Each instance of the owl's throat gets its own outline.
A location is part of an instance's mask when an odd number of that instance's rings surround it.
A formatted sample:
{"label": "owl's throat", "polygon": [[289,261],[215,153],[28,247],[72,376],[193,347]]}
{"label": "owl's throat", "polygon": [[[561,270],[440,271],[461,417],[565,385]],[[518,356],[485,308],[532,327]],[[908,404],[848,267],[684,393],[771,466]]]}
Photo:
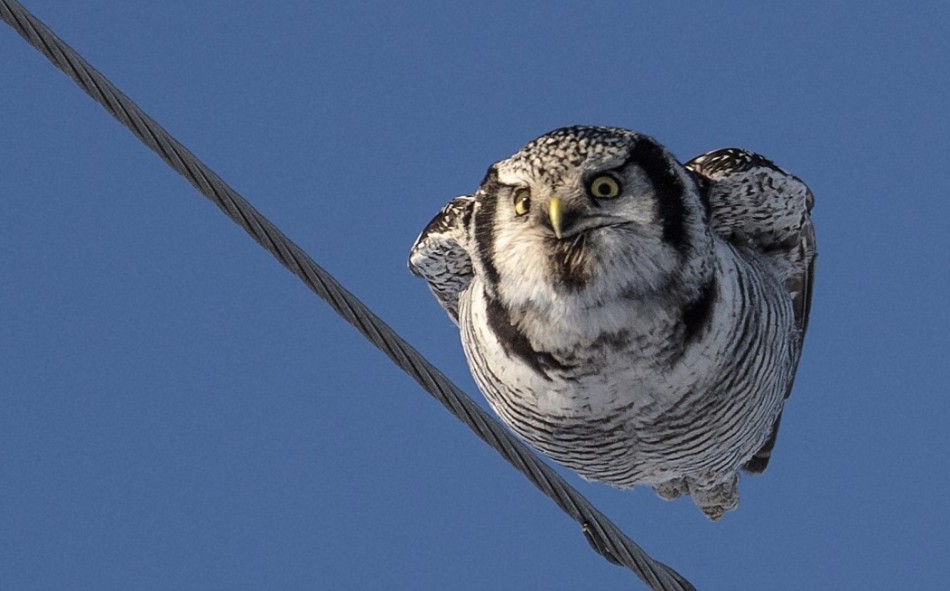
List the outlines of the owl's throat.
{"label": "owl's throat", "polygon": [[594,263],[587,249],[588,236],[587,232],[582,232],[560,239],[552,238],[548,244],[550,255],[548,262],[549,271],[554,287],[558,289],[565,289],[569,291],[579,291],[585,288],[592,279],[595,271]]}

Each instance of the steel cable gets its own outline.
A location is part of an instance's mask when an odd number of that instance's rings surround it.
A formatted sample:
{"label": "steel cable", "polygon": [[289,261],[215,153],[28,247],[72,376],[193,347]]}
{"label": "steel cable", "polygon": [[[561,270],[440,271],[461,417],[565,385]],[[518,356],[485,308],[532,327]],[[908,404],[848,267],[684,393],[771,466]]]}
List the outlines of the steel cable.
{"label": "steel cable", "polygon": [[14,0],[0,0],[0,17],[56,66],[74,80],[80,87],[250,235],[337,312],[484,441],[499,453],[574,520],[579,523],[591,546],[612,563],[625,565],[655,591],[689,591],[695,588],[674,570],[650,557],[526,446],[519,441],[340,284],[209,168],[20,4]]}

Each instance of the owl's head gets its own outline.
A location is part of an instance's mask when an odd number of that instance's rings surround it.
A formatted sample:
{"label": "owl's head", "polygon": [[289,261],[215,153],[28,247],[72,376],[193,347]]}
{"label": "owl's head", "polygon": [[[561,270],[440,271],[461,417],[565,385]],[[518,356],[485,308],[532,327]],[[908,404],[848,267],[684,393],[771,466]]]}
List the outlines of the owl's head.
{"label": "owl's head", "polygon": [[625,129],[595,127],[561,128],[535,139],[510,158],[491,166],[476,196],[473,226],[475,267],[489,291],[513,307],[529,303],[554,306],[575,295],[590,306],[617,297],[642,297],[668,290],[703,261],[710,248],[708,213],[692,176],[666,149],[649,137]]}

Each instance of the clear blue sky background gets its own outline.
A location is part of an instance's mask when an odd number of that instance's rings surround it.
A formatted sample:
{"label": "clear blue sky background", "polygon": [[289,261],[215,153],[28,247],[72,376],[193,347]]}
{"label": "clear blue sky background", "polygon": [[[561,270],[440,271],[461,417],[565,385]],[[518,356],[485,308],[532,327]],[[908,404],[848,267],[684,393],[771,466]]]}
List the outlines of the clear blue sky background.
{"label": "clear blue sky background", "polygon": [[[939,2],[798,2],[795,7],[741,3],[699,4],[642,2],[541,3],[163,2],[26,0],[31,9],[477,399],[452,325],[404,263],[410,243],[444,201],[475,188],[488,165],[551,128],[578,123],[627,126],[656,136],[682,159],[730,144],[760,151],[806,180],[815,191],[820,260],[810,334],[774,460],[766,476],[743,479],[741,508],[713,525],[686,500],[665,504],[647,490],[624,492],[566,476],[637,541],[703,589],[943,589],[950,578],[950,510],[947,505],[950,356],[950,164],[950,5]],[[444,410],[6,26],[0,29],[0,587],[7,589],[636,589],[641,583],[591,552],[575,524]]]}

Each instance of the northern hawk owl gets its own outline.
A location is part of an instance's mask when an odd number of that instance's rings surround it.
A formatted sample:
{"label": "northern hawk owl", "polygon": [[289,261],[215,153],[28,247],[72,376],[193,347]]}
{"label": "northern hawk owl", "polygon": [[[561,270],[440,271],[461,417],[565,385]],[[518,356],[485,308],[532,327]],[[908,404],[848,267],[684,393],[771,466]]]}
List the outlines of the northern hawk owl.
{"label": "northern hawk owl", "polygon": [[814,197],[803,182],[760,155],[740,149],[719,149],[682,164],[654,139],[625,129],[571,126],[540,136],[509,158],[493,164],[476,192],[451,200],[428,225],[411,248],[409,268],[424,279],[459,329],[466,358],[478,386],[501,419],[526,442],[585,478],[624,487],[647,483],[664,499],[686,494],[713,520],[738,505],[738,469],[761,473],[768,463],[800,356],[810,308],[816,246],[810,215]]}

